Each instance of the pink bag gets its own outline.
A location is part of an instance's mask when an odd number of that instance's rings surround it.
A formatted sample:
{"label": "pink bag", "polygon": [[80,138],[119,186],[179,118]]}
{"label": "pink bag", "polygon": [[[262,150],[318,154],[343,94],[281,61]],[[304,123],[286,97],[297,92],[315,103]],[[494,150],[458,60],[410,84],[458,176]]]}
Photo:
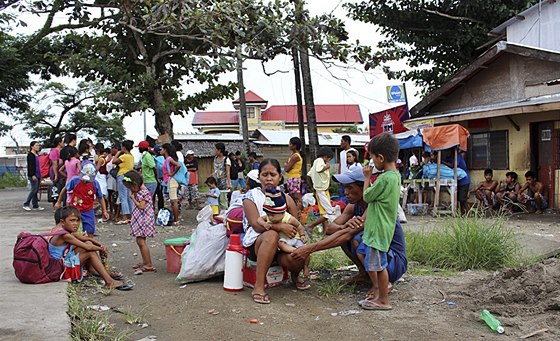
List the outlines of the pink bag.
{"label": "pink bag", "polygon": [[16,243],[14,247],[13,265],[16,277],[23,283],[37,284],[51,282],[60,280],[64,270],[62,259],[56,260],[51,258],[48,249],[48,242],[45,237],[69,233],[63,229],[56,232],[37,235],[23,232],[18,235]]}
{"label": "pink bag", "polygon": [[244,232],[243,225],[243,220],[244,214],[243,207],[238,207],[231,209],[228,213],[226,217],[226,234],[228,237],[232,234],[240,234]]}

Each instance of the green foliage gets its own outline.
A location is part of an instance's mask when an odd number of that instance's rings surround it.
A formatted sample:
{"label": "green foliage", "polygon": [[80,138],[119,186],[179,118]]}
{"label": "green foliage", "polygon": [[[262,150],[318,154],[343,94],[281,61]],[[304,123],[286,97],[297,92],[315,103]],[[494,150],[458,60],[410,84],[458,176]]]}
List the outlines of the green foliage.
{"label": "green foliage", "polygon": [[352,265],[352,263],[348,257],[344,253],[340,248],[334,248],[313,253],[311,257],[310,264],[310,269],[317,270],[334,270],[346,266]]}
{"label": "green foliage", "polygon": [[114,143],[124,140],[125,130],[122,123],[122,118],[117,114],[108,112],[108,108],[117,105],[107,99],[112,89],[94,82],[80,82],[75,88],[56,82],[49,82],[40,87],[36,92],[34,97],[40,104],[38,109],[30,109],[19,117],[29,132],[30,138],[42,140],[47,146],[51,146],[54,138],[68,132],[83,132],[95,136],[98,141],[104,141]]}
{"label": "green foliage", "polygon": [[336,133],[361,133],[364,131],[360,128],[359,128],[357,123],[355,122],[352,127],[337,128],[333,129],[333,132]]}
{"label": "green foliage", "polygon": [[451,269],[460,271],[470,269],[481,269],[494,270],[502,267],[518,264],[520,255],[520,247],[514,236],[513,230],[506,226],[503,218],[498,217],[491,219],[486,219],[477,216],[473,217],[464,217],[450,218],[444,222],[442,228],[431,232],[405,232],[408,259],[430,267]]}
{"label": "green foliage", "polygon": [[[482,0],[462,1],[428,1],[406,0],[399,1],[372,0],[346,5],[350,12],[350,18],[375,25],[384,38],[378,45],[377,57],[384,63],[384,70],[391,79],[412,80],[419,86],[426,87],[426,91],[433,89],[440,85],[463,66],[468,64],[484,51],[483,45],[489,41],[488,33],[500,24],[538,1],[535,0],[513,0],[491,1]],[[391,70],[386,62],[406,60],[408,68],[403,70]]]}
{"label": "green foliage", "polygon": [[23,187],[27,186],[27,180],[18,175],[13,174],[6,171],[0,179],[0,189],[2,189],[10,187]]}
{"label": "green foliage", "polygon": [[342,282],[339,278],[331,278],[324,282],[318,283],[318,287],[317,291],[321,296],[330,297],[336,296],[345,293],[350,293],[354,292],[355,288],[355,284],[350,284]]}

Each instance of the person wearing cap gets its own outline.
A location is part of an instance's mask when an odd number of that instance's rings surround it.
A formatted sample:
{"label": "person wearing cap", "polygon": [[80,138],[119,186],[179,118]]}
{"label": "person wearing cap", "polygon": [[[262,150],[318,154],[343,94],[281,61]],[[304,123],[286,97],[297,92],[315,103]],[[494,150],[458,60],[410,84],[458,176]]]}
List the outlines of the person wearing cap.
{"label": "person wearing cap", "polygon": [[130,191],[123,183],[124,174],[134,169],[134,157],[131,153],[133,146],[133,141],[129,140],[124,140],[121,145],[121,150],[113,157],[112,161],[114,166],[119,166],[119,170],[117,174],[117,179],[119,199],[121,206],[121,219],[115,223],[118,225],[128,224],[130,221],[131,210],[133,203],[130,197]]}
{"label": "person wearing cap", "polygon": [[193,150],[189,150],[186,152],[185,165],[189,174],[189,181],[188,185],[184,194],[184,198],[189,204],[189,208],[193,209],[197,209],[197,202],[200,196],[198,186],[198,161],[195,157],[195,154]]}
{"label": "person wearing cap", "polygon": [[148,141],[141,141],[138,145],[139,150],[141,154],[141,166],[143,182],[145,186],[149,191],[153,198],[156,192],[157,186],[157,182],[156,178],[157,176],[157,172],[155,160],[153,156],[150,152],[150,146]]}
{"label": "person wearing cap", "polygon": [[88,162],[83,164],[80,171],[80,176],[76,176],[69,180],[59,196],[57,201],[54,206],[55,210],[61,207],[62,200],[67,192],[72,192],[68,205],[76,207],[80,211],[83,231],[89,236],[95,235],[95,225],[94,202],[97,199],[101,207],[103,219],[108,220],[109,215],[106,209],[105,202],[101,188],[96,179],[97,170],[94,164]]}
{"label": "person wearing cap", "polygon": [[[363,231],[367,208],[367,204],[363,197],[363,186],[365,179],[362,169],[355,169],[347,173],[333,175],[333,179],[344,186],[345,195],[349,203],[341,214],[331,223],[327,225],[326,230],[327,237],[315,243],[305,245],[295,250],[290,256],[296,259],[301,260],[307,259],[311,253],[340,246],[353,263],[358,267],[359,273],[352,281],[359,282],[368,282],[369,278],[363,264],[364,254],[364,245],[362,241]],[[407,261],[404,234],[401,225],[397,218],[394,234],[388,252],[388,264],[387,268],[390,282],[394,283],[407,271]]]}
{"label": "person wearing cap", "polygon": [[157,196],[157,206],[159,211],[164,207],[164,196],[163,191],[164,193],[163,176],[164,178],[163,171],[163,166],[165,162],[165,158],[161,155],[162,147],[156,144],[153,149],[153,153],[155,161],[156,168],[157,184],[156,191],[153,199],[155,204],[155,199]]}

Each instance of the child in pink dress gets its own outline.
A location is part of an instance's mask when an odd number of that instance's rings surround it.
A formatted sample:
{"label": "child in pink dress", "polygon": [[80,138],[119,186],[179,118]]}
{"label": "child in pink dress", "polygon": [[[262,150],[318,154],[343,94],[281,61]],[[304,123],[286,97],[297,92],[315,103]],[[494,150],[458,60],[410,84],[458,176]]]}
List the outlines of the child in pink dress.
{"label": "child in pink dress", "polygon": [[153,204],[152,196],[150,192],[144,185],[142,175],[136,171],[132,170],[124,174],[123,183],[131,192],[130,197],[135,205],[132,208],[130,226],[130,234],[135,237],[142,257],[142,262],[134,266],[136,270],[135,274],[141,274],[144,272],[155,272],[156,268],[153,265],[149,247],[146,242],[146,237],[153,237],[155,234],[155,214]]}

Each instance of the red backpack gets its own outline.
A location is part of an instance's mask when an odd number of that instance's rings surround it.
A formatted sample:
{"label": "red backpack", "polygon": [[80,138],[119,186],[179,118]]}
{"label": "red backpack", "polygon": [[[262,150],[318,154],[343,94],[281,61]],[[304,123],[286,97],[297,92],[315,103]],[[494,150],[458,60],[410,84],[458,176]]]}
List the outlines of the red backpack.
{"label": "red backpack", "polygon": [[70,200],[69,205],[76,207],[80,212],[85,212],[93,209],[95,200],[95,188],[92,182],[85,182],[80,180],[73,190],[72,196]]}
{"label": "red backpack", "polygon": [[56,260],[50,257],[48,246],[48,242],[45,237],[69,233],[63,229],[56,232],[37,235],[22,232],[18,235],[16,243],[14,247],[13,264],[16,277],[23,283],[37,284],[58,281],[63,274],[64,268],[62,260]]}

